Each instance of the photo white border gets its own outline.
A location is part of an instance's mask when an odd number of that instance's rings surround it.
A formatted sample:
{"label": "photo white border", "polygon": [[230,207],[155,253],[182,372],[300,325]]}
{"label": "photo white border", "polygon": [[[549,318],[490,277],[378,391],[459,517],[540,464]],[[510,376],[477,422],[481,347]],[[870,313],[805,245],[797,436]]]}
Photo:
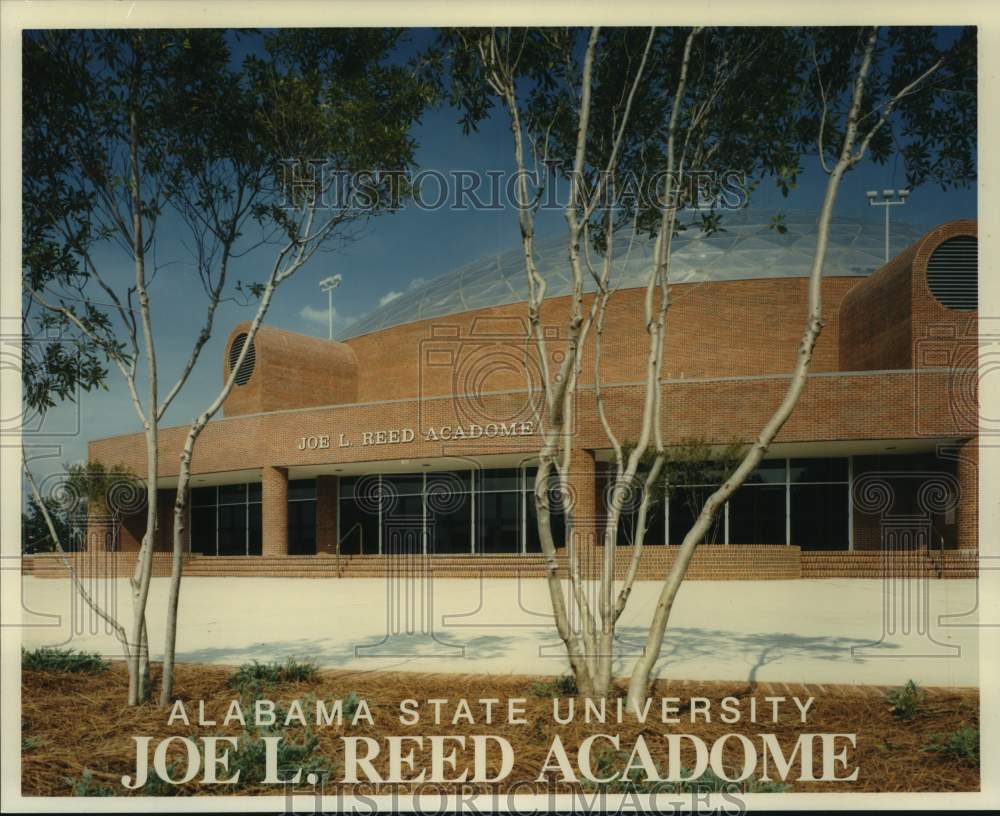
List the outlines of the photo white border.
{"label": "photo white border", "polygon": [[[373,0],[350,3],[337,0],[65,0],[0,0],[0,287],[0,318],[21,315],[19,259],[21,166],[20,72],[21,32],[24,28],[117,27],[248,27],[386,25],[410,27],[511,24],[635,25],[744,24],[762,25],[929,24],[943,25],[974,24],[979,27],[979,242],[981,259],[1000,258],[1000,210],[988,193],[999,179],[998,161],[1000,110],[1000,4],[986,0],[947,3],[931,0],[839,0],[835,3],[809,3],[781,0],[754,3],[738,0],[686,0],[676,3],[623,0],[509,0],[476,6],[456,0]],[[20,797],[20,640],[17,626],[0,627],[0,739],[2,807],[3,812],[88,811],[132,812],[139,806],[161,811],[273,811],[284,806],[284,797],[110,798]],[[979,809],[1000,806],[1000,775],[983,772],[980,793],[875,793],[746,795],[748,809]],[[981,754],[995,769],[1000,759],[1000,628],[980,628]],[[20,553],[20,449],[18,443],[0,439],[0,555],[5,566]],[[1000,503],[990,489],[1000,485],[1000,448],[981,451],[979,487],[980,556],[1000,557]],[[0,619],[4,623],[20,620],[20,570],[0,569]],[[981,618],[1000,621],[1000,570],[980,571]],[[980,263],[980,314],[1000,315],[1000,274],[989,274],[990,263]],[[20,382],[16,372],[0,370],[0,417],[20,412]],[[980,403],[985,416],[1000,416],[1000,376],[981,382]],[[314,805],[312,797],[300,796],[295,805],[308,812]],[[524,807],[545,803],[545,797],[518,798]],[[557,808],[572,804],[567,796],[557,801]]]}

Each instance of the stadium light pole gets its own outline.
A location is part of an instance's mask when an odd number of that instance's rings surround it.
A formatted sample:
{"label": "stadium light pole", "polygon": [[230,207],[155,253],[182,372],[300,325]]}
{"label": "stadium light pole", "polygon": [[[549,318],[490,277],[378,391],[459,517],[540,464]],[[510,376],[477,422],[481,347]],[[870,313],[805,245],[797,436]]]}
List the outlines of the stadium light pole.
{"label": "stadium light pole", "polygon": [[333,341],[333,320],[334,316],[333,307],[333,292],[340,284],[343,278],[339,273],[319,281],[319,285],[322,291],[326,292],[328,296],[328,339]]}
{"label": "stadium light pole", "polygon": [[866,197],[870,206],[876,206],[883,207],[885,211],[885,262],[889,262],[890,254],[890,207],[905,204],[910,191],[909,189],[885,189],[880,192],[872,190],[866,192]]}

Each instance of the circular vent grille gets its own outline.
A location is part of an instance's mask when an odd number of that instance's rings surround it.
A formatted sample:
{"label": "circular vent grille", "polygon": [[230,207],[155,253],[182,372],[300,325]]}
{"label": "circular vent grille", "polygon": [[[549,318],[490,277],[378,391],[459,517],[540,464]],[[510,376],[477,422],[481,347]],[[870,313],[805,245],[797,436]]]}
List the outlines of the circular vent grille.
{"label": "circular vent grille", "polygon": [[[242,385],[246,384],[252,375],[254,370],[256,358],[255,347],[251,340],[249,348],[241,366],[237,372],[235,380],[235,385]],[[232,371],[246,343],[247,337],[247,333],[242,333],[234,339],[229,352],[229,369]]]}
{"label": "circular vent grille", "polygon": [[978,245],[977,238],[972,236],[959,236],[945,241],[934,250],[928,262],[927,277],[928,286],[935,297],[945,308],[964,310],[976,310],[978,306]]}

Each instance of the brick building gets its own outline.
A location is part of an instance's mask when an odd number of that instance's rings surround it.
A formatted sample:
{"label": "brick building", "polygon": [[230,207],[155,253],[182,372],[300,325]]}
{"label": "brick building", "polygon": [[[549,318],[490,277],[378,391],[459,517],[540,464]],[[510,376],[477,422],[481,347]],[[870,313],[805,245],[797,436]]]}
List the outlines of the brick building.
{"label": "brick building", "polygon": [[[189,574],[373,575],[405,563],[450,574],[542,574],[531,491],[539,438],[526,381],[538,382],[538,360],[527,334],[523,269],[515,252],[450,273],[397,299],[351,327],[348,337],[333,342],[265,326],[259,331],[221,416],[207,426],[195,450],[185,569]],[[973,575],[977,546],[977,254],[975,221],[952,221],[927,232],[899,225],[887,264],[880,224],[841,218],[834,223],[823,285],[824,327],[802,399],[757,472],[731,499],[692,565],[690,577],[751,578],[882,574],[887,552],[905,553],[916,574]],[[720,444],[754,438],[786,390],[806,310],[807,275],[814,241],[814,221],[794,218],[781,236],[762,219],[744,212],[712,236],[680,234],[674,253],[663,389],[663,431],[669,446],[701,438]],[[624,441],[637,436],[646,350],[640,282],[651,249],[640,242],[615,259],[620,288],[612,298],[603,339],[601,386],[616,433]],[[595,553],[611,447],[596,416],[593,336],[586,348],[572,424],[574,456],[570,481],[576,545]],[[679,484],[657,506],[646,537],[642,576],[661,576],[706,486]],[[187,427],[161,428],[157,575],[167,572],[178,455]],[[558,361],[569,297],[559,242],[540,247],[540,268],[551,284],[542,315],[553,360]],[[89,457],[145,473],[143,437],[135,434],[91,441]],[[142,512],[124,518],[113,545],[125,570],[145,526]],[[242,323],[228,337],[219,375],[227,376],[247,337]],[[625,518],[619,543],[629,543],[632,519]],[[624,569],[629,549],[620,545],[617,562]],[[44,558],[35,573],[58,568]],[[557,538],[565,539],[565,525],[556,517]]]}

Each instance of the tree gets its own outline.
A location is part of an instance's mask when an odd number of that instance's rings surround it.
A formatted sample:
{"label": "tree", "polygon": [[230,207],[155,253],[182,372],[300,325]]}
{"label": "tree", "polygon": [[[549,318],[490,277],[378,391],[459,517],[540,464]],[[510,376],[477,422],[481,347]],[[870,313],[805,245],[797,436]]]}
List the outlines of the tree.
{"label": "tree", "polygon": [[[278,286],[336,240],[349,240],[366,221],[398,202],[399,185],[390,173],[410,164],[414,147],[407,130],[424,105],[420,87],[404,70],[382,67],[400,32],[385,30],[351,30],[239,35],[251,45],[240,63],[231,48],[235,34],[209,30],[51,31],[26,35],[24,53],[24,256],[25,324],[59,328],[72,353],[40,350],[24,367],[28,403],[44,408],[76,386],[98,387],[112,364],[120,371],[146,438],[146,527],[132,579],[133,617],[129,656],[129,704],[144,698],[148,643],[145,620],[157,510],[158,430],[162,416],[183,389],[213,331],[219,304],[232,299],[256,307],[250,335],[233,370],[238,370]],[[166,390],[160,387],[150,285],[155,276],[177,274],[159,261],[177,244],[185,245],[205,298],[203,322],[177,378]],[[362,191],[346,204],[329,201],[330,188],[341,178],[323,171],[369,172]],[[225,399],[233,377],[193,423],[180,461],[186,475],[198,434]],[[176,537],[166,644],[172,662],[180,578],[181,538]],[[274,246],[268,273],[234,280],[236,264]],[[103,257],[117,247],[132,266],[131,279],[123,279]],[[174,513],[183,515],[188,495],[186,482],[179,490]],[[380,126],[360,129],[357,123],[375,120]],[[173,675],[164,671],[165,692]]]}
{"label": "tree", "polygon": [[[414,159],[409,127],[420,115],[427,98],[426,90],[407,67],[383,65],[384,59],[400,38],[398,32],[382,30],[324,30],[279,32],[264,38],[265,59],[251,58],[253,105],[268,112],[262,123],[262,134],[272,157],[296,156],[301,163],[320,156],[331,181],[320,179],[306,190],[296,222],[288,222],[285,243],[259,293],[259,303],[242,348],[220,391],[191,424],[181,452],[177,492],[174,506],[173,551],[160,703],[167,706],[172,698],[177,619],[193,450],[199,435],[227,398],[278,286],[304,265],[326,241],[358,223],[396,208],[409,187],[401,180]],[[335,208],[319,226],[315,226],[316,204],[330,194],[337,177],[376,172],[365,177],[364,206]],[[221,292],[232,247],[224,245],[216,292]],[[380,126],[358,131],[358,122],[378,122]],[[301,190],[288,189],[285,196],[302,195]]]}
{"label": "tree", "polygon": [[[22,512],[22,554],[29,554],[56,551],[62,541],[69,541],[70,525],[60,510],[59,503],[54,497],[43,497],[40,503],[31,496],[26,512]],[[46,517],[50,518],[55,529],[55,535],[50,534]]]}
{"label": "tree", "polygon": [[[788,37],[782,29],[733,31],[594,29],[585,35],[573,30],[459,31],[445,33],[441,49],[451,70],[452,99],[466,111],[467,124],[474,125],[498,100],[509,116],[519,184],[518,216],[529,287],[528,315],[543,381],[537,420],[543,436],[535,488],[538,523],[556,625],[582,693],[602,697],[610,691],[615,627],[632,587],[629,580],[616,600],[614,589],[614,552],[622,510],[638,491],[640,518],[644,521],[666,458],[661,423],[661,376],[669,292],[667,278],[671,238],[683,225],[677,216],[682,206],[719,193],[724,179],[704,174],[719,161],[752,177],[774,171],[791,148],[783,127],[788,115],[779,107],[792,91],[794,78],[762,71],[768,61],[788,51]],[[598,607],[594,611],[583,589],[577,548],[568,549],[569,603],[576,606],[581,631],[573,631],[557,569],[546,486],[554,470],[565,497],[572,463],[572,438],[566,419],[572,415],[585,345],[593,334],[597,412],[614,454],[614,475],[604,531]],[[608,416],[601,386],[601,344],[608,304],[616,285],[612,275],[615,241],[624,231],[627,241],[640,234],[652,235],[656,244],[646,280],[643,320],[648,342],[641,428],[628,452]],[[534,262],[534,218],[541,201],[541,186],[529,187],[529,161],[535,168],[555,162],[566,190],[567,255],[573,281],[563,361],[552,371],[540,314],[547,287]],[[734,100],[734,85],[757,72],[769,80],[742,90],[741,105]],[[718,221],[710,212],[696,226],[711,231]],[[650,450],[654,459],[640,480],[638,473]],[[567,527],[574,527],[574,508],[566,507]],[[597,291],[587,303],[585,280]],[[641,195],[619,196],[619,191],[631,188]],[[564,165],[552,157],[573,157]]]}
{"label": "tree", "polygon": [[[593,30],[588,33],[569,30],[446,31],[434,59],[449,69],[451,100],[463,110],[463,125],[468,131],[499,103],[508,115],[519,187],[518,218],[529,288],[528,315],[543,381],[538,412],[543,437],[534,497],[556,626],[582,693],[601,697],[610,691],[615,624],[625,608],[638,570],[643,535],[636,536],[624,585],[614,592],[614,554],[622,509],[637,496],[641,531],[668,457],[662,430],[662,371],[669,298],[670,244],[686,205],[717,199],[725,186],[720,170],[737,171],[750,191],[763,178],[772,177],[785,195],[794,187],[803,155],[815,150],[829,176],[809,282],[809,308],[788,393],[733,470],[705,500],[663,583],[643,655],[633,669],[628,700],[631,711],[641,708],[674,600],[693,553],[727,499],[755,469],[793,410],[806,381],[813,348],[822,326],[821,279],[829,225],[841,178],[868,155],[883,162],[900,143],[912,185],[932,178],[942,184],[965,182],[974,175],[974,128],[969,128],[969,85],[974,82],[974,33],[965,32],[945,44],[928,29],[890,31],[880,46],[878,29],[739,29]],[[565,494],[573,454],[569,426],[585,344],[593,333],[597,412],[615,459],[604,532],[598,610],[593,610],[582,588],[577,554],[569,548],[567,594],[558,580],[546,485],[554,469]],[[601,383],[601,343],[608,302],[615,290],[612,274],[615,235],[652,235],[655,249],[646,280],[643,320],[648,346],[641,427],[633,445],[624,446],[605,407]],[[530,164],[560,166],[566,191],[567,255],[573,283],[564,360],[552,372],[539,315],[547,286],[534,261],[534,219],[544,191]],[[654,196],[620,197],[615,193],[651,178],[656,180]],[[720,228],[722,213],[711,209],[692,224],[708,232]],[[904,126],[893,142],[886,126],[896,112]],[[570,628],[567,597],[579,614],[580,632]],[[560,165],[552,156],[572,156],[572,164]],[[585,280],[596,293],[587,302]]]}
{"label": "tree", "polygon": [[[634,482],[635,488],[622,504],[622,513],[629,509],[634,511],[634,521],[629,538],[635,549],[624,580],[625,586],[631,587],[636,579],[648,526],[649,515],[660,501],[668,500],[673,507],[682,503],[692,518],[697,516],[713,487],[721,483],[741,460],[747,445],[737,439],[721,445],[702,437],[691,437],[664,449],[662,462],[651,479],[650,475],[657,463],[658,453],[648,448],[639,461]],[[635,441],[622,444],[622,457],[627,460],[636,446]],[[715,540],[719,531],[719,521],[717,517],[708,537]],[[616,603],[623,608],[629,597],[621,594]]]}
{"label": "tree", "polygon": [[[122,465],[105,466],[102,462],[92,460],[85,463],[65,466],[65,471],[39,500],[34,494],[29,496],[27,512],[22,515],[22,550],[26,553],[77,550],[85,539],[84,533],[89,517],[94,513],[119,519],[127,512],[134,512],[144,486],[128,468]],[[54,537],[49,530],[50,522],[56,531]]]}
{"label": "tree", "polygon": [[[821,280],[832,216],[842,178],[865,158],[874,143],[873,157],[884,162],[893,152],[893,135],[887,126],[896,112],[903,124],[903,155],[919,160],[907,167],[907,176],[913,186],[932,178],[943,186],[966,183],[974,178],[975,128],[968,128],[968,113],[976,98],[966,96],[974,85],[975,29],[964,29],[954,43],[941,47],[930,29],[893,29],[887,33],[873,27],[860,30],[813,30],[804,34],[805,46],[813,60],[819,104],[806,102],[801,132],[815,136],[818,160],[828,179],[818,222],[816,245],[809,278],[808,313],[799,346],[795,367],[786,393],[739,466],[709,498],[684,539],[661,590],[647,636],[645,653],[637,659],[629,684],[628,706],[638,712],[648,691],[651,672],[659,656],[670,612],[693,553],[715,515],[758,465],[785,422],[790,417],[806,383],[812,353],[823,326]],[[933,151],[936,157],[933,164],[926,157]]]}

